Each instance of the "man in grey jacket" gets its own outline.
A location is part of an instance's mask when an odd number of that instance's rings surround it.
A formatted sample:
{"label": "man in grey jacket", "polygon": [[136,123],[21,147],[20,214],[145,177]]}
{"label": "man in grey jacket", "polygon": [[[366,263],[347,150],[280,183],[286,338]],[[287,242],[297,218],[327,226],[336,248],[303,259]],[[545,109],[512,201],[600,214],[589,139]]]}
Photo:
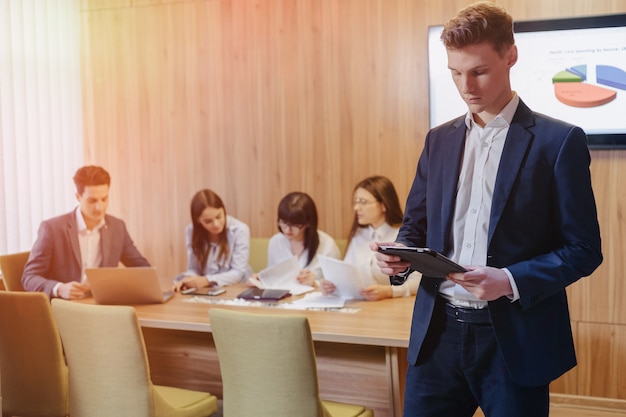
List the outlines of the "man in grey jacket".
{"label": "man in grey jacket", "polygon": [[44,291],[50,298],[79,299],[85,297],[90,290],[84,272],[86,268],[118,266],[120,262],[126,266],[149,266],[149,262],[143,257],[133,243],[123,221],[107,214],[110,183],[110,177],[107,171],[97,166],[84,166],[77,171],[73,178],[77,189],[76,196],[79,206],[71,212],[42,222],[39,229],[37,238],[24,269],[22,284],[26,291]]}

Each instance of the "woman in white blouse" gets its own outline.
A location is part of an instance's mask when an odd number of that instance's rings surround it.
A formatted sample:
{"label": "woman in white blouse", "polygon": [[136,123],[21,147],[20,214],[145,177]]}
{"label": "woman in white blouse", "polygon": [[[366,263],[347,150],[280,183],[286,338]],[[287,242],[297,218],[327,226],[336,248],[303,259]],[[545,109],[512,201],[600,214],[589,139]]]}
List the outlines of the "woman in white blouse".
{"label": "woman in white blouse", "polygon": [[248,265],[250,246],[250,234],[249,227],[241,221],[231,216],[227,215],[225,207],[220,197],[210,189],[204,189],[197,192],[191,200],[191,215],[192,223],[188,225],[185,232],[188,261],[187,270],[176,278],[174,285],[176,291],[185,289],[227,285],[242,281],[252,274]]}
{"label": "woman in white blouse", "polygon": [[308,194],[301,192],[291,192],[282,199],[278,206],[277,223],[279,232],[271,237],[268,246],[268,267],[275,265],[291,257],[296,257],[302,269],[298,277],[299,282],[306,285],[315,286],[317,279],[321,278],[321,269],[317,256],[320,254],[339,259],[340,251],[334,239],[326,233],[318,229],[318,217],[315,203]]}
{"label": "woman in white blouse", "polygon": [[[394,242],[403,218],[403,214],[396,191],[392,182],[385,176],[371,176],[359,182],[355,187],[353,193],[353,202],[354,218],[352,227],[348,237],[348,244],[344,261],[351,264],[355,265],[363,276],[369,277],[377,283],[367,287],[361,291],[366,300],[373,301],[388,298],[412,295],[416,293],[419,282],[419,274],[414,274],[401,286],[391,286],[387,275],[381,273],[376,263],[375,253],[369,247],[370,242]],[[322,291],[326,294],[331,294],[335,289],[335,285],[324,279],[321,283]]]}

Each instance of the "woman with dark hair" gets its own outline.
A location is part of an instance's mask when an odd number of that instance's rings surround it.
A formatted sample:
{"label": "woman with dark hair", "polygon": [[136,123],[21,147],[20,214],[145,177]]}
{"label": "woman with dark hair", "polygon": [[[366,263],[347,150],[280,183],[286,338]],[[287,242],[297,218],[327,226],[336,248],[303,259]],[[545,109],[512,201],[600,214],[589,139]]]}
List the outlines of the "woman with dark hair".
{"label": "woman with dark hair", "polygon": [[[390,286],[389,277],[381,272],[376,263],[375,253],[369,247],[370,242],[394,242],[403,219],[403,214],[394,185],[386,176],[371,176],[357,183],[353,191],[353,201],[354,219],[348,238],[347,248],[344,261],[356,266],[363,277],[371,277],[377,284],[371,285],[361,291],[366,300],[372,301],[388,298],[412,295],[416,293],[419,282],[419,273],[415,273],[401,286]],[[335,287],[332,282],[323,279],[321,283],[322,291],[326,294],[334,293]]]}
{"label": "woman with dark hair", "polygon": [[334,239],[324,232],[318,229],[318,217],[315,203],[308,194],[301,192],[290,192],[280,202],[278,208],[277,223],[279,232],[270,239],[268,247],[268,267],[275,265],[291,257],[296,257],[302,269],[298,277],[299,282],[306,285],[315,286],[317,278],[321,278],[321,269],[316,255],[320,254],[339,259],[340,251]]}
{"label": "woman with dark hair", "polygon": [[192,223],[187,226],[185,234],[188,259],[187,271],[176,278],[174,287],[176,291],[183,289],[232,284],[246,279],[252,273],[248,265],[250,246],[250,233],[249,228],[246,224],[235,218],[227,215],[225,207],[220,197],[210,189],[204,189],[199,191],[193,196],[190,209]]}

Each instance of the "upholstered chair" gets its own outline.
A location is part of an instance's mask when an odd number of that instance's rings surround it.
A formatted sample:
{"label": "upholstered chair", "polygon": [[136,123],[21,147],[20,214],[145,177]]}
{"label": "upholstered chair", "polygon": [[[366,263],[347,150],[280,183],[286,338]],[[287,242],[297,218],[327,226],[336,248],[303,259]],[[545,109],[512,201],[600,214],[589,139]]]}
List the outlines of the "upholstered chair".
{"label": "upholstered chair", "polygon": [[21,281],[24,267],[30,253],[29,251],[23,252],[3,255],[0,255],[0,269],[4,283],[5,289],[11,291],[24,291]]}
{"label": "upholstered chair", "polygon": [[68,415],[68,370],[65,362],[59,333],[51,312],[49,299],[46,294],[39,292],[0,291],[0,370],[2,406],[2,416],[43,417],[62,417]]}
{"label": "upholstered chair", "polygon": [[52,310],[58,326],[65,353],[69,371],[69,385],[70,413],[72,417],[109,417],[113,416],[136,417],[206,417],[218,411],[217,398],[211,394],[184,389],[154,385],[150,377],[150,370],[143,335],[133,306],[96,305],[58,299],[52,299]]}
{"label": "upholstered chair", "polygon": [[369,417],[373,416],[373,412],[362,406],[320,400],[319,394],[315,352],[308,320],[303,315],[250,313],[219,308],[211,308],[209,312],[211,328],[218,354],[223,384],[223,410],[226,417]]}

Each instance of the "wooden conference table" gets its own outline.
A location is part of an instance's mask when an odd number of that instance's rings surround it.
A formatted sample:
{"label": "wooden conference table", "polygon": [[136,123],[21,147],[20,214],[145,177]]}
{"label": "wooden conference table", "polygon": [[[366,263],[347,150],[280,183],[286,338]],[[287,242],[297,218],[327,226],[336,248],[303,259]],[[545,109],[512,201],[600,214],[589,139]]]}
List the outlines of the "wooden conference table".
{"label": "wooden conference table", "polygon": [[[222,388],[217,354],[211,333],[208,310],[212,308],[224,308],[272,314],[303,314],[307,316],[311,326],[316,352],[320,392],[322,399],[362,404],[374,410],[376,417],[401,416],[406,366],[406,357],[414,299],[410,297],[383,300],[375,302],[350,301],[345,304],[350,312],[298,310],[259,305],[249,306],[232,305],[234,297],[246,288],[242,285],[229,286],[226,293],[217,297],[201,297],[205,302],[193,302],[192,296],[177,294],[165,304],[135,306],[143,330],[154,383],[208,391],[222,399]],[[280,302],[294,301],[292,296]],[[254,346],[250,346],[250,354],[254,354]]]}

